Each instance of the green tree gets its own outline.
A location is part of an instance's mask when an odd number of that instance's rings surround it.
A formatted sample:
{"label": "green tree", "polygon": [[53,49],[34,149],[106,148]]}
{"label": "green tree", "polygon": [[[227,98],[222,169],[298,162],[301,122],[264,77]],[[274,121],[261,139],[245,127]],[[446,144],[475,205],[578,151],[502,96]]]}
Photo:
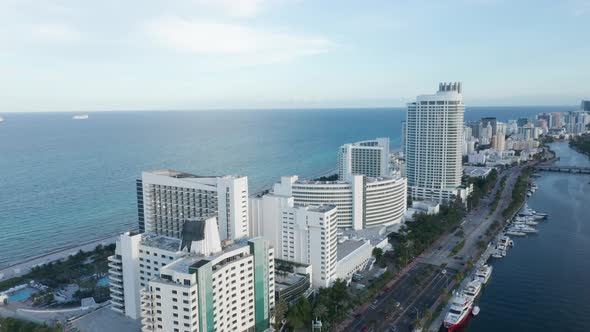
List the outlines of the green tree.
{"label": "green tree", "polygon": [[321,319],[325,316],[327,312],[327,308],[323,304],[319,304],[314,308],[313,313],[314,317],[317,318]]}
{"label": "green tree", "polygon": [[373,257],[376,259],[376,260],[378,264],[381,260],[383,255],[383,250],[381,248],[375,247],[372,252]]}
{"label": "green tree", "polygon": [[280,300],[276,305],[274,311],[274,327],[277,331],[281,329],[283,319],[285,319],[288,308],[286,303],[282,300]]}

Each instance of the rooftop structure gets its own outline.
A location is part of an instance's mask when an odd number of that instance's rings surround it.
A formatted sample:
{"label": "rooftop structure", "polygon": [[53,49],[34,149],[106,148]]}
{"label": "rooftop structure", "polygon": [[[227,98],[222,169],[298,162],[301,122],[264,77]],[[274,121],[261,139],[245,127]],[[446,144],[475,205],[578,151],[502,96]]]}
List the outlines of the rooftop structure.
{"label": "rooftop structure", "polygon": [[369,177],[381,177],[389,175],[388,167],[389,163],[389,138],[375,138],[377,139],[342,145],[339,151],[338,168],[339,180],[345,180],[352,175],[365,175]]}
{"label": "rooftop structure", "polygon": [[464,172],[466,176],[470,177],[479,178],[486,178],[490,173],[493,168],[489,167],[481,167],[469,166],[465,166],[464,168]]}
{"label": "rooftop structure", "polygon": [[221,239],[234,239],[249,236],[248,221],[248,184],[247,177],[237,176],[199,176],[187,173],[166,169],[161,170],[149,171],[142,172],[142,179],[137,181],[137,195],[140,230],[176,238],[180,238],[184,223],[194,218],[216,216],[218,221]]}

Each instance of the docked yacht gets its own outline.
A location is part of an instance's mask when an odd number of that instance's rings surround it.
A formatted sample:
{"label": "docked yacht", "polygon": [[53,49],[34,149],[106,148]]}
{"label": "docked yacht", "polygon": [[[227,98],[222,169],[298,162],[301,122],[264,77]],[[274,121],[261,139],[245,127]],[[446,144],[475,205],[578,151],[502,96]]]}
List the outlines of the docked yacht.
{"label": "docked yacht", "polygon": [[514,218],[515,223],[516,222],[520,222],[533,221],[535,220],[535,217],[533,216],[518,216]]}
{"label": "docked yacht", "polygon": [[482,287],[482,282],[478,279],[480,278],[476,278],[469,282],[468,284],[465,288],[463,292],[464,294],[472,299],[472,301],[475,301],[476,297],[478,296],[480,292]]}
{"label": "docked yacht", "polygon": [[514,224],[516,225],[511,225],[508,230],[510,231],[514,231],[526,233],[538,233],[538,230],[535,229],[529,226],[522,224]]}
{"label": "docked yacht", "polygon": [[508,235],[515,236],[526,236],[526,233],[514,230],[510,230],[510,229],[506,231],[507,236]]}
{"label": "docked yacht", "polygon": [[486,284],[491,276],[493,269],[494,268],[490,265],[484,264],[486,265],[484,265],[477,269],[476,274],[475,274],[483,284]]}
{"label": "docked yacht", "polygon": [[501,252],[502,251],[497,250],[495,251],[491,254],[491,257],[496,258],[502,258],[506,255]]}
{"label": "docked yacht", "polygon": [[511,245],[511,239],[507,236],[502,236],[499,240],[499,244],[504,246],[507,247]]}
{"label": "docked yacht", "polygon": [[470,313],[473,307],[473,300],[469,297],[462,293],[458,293],[453,296],[450,309],[445,317],[444,322],[444,326],[451,332],[455,330],[464,324]]}
{"label": "docked yacht", "polygon": [[538,225],[538,222],[531,221],[528,221],[524,222],[513,222],[511,226],[525,227],[536,226]]}

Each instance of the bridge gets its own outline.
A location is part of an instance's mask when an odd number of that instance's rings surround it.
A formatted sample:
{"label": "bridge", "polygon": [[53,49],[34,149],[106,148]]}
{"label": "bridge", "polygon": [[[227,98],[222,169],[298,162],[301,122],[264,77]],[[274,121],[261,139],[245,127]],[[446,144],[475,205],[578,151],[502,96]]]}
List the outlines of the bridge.
{"label": "bridge", "polygon": [[562,166],[552,165],[550,166],[537,166],[534,168],[538,171],[560,172],[568,173],[585,174],[590,174],[590,167],[570,166]]}

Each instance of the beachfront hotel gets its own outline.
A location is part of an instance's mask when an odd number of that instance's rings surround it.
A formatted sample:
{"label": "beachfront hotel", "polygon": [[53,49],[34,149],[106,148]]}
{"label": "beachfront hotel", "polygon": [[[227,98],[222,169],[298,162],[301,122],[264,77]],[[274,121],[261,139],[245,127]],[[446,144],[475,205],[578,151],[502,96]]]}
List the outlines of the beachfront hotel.
{"label": "beachfront hotel", "polygon": [[338,179],[343,180],[354,174],[377,178],[378,177],[384,177],[389,175],[389,161],[390,159],[389,138],[375,138],[377,139],[346,144],[342,145],[339,150],[338,167]]}
{"label": "beachfront hotel", "polygon": [[466,189],[461,188],[462,165],[464,105],[462,98],[462,86],[460,82],[456,83],[440,83],[437,94],[417,96],[416,101],[408,104],[406,124],[406,171],[409,195],[414,199],[423,200],[448,201],[457,198],[466,199],[468,193]]}
{"label": "beachfront hotel", "polygon": [[286,196],[279,194],[269,193],[253,201],[252,212],[258,215],[253,220],[253,233],[263,237],[275,248],[275,257],[283,261],[294,263],[295,266],[301,265],[310,266],[312,270],[307,273],[310,277],[312,286],[316,290],[323,287],[328,287],[337,279],[350,280],[354,273],[368,266],[372,257],[372,251],[375,246],[383,247],[387,242],[387,233],[383,227],[376,227],[369,229],[374,231],[365,234],[352,231],[352,236],[343,234],[338,228],[338,218],[337,207],[333,205],[295,205],[293,196]]}
{"label": "beachfront hotel", "polygon": [[217,216],[218,220],[221,239],[235,239],[248,236],[248,179],[244,176],[199,176],[188,173],[165,169],[143,172],[141,180],[137,180],[137,194],[139,225],[140,232],[151,232],[170,237],[180,238],[184,221],[197,217]]}
{"label": "beachfront hotel", "polygon": [[[399,224],[401,222],[407,206],[406,191],[406,179],[401,177],[386,177],[372,178],[361,175],[350,175],[347,181],[333,181],[299,180],[298,176],[281,176],[281,182],[274,184],[271,191],[274,195],[287,196],[292,196],[296,205],[333,205],[337,207],[338,219],[338,227],[342,229],[353,229],[358,230],[370,227]],[[251,207],[257,198],[251,198],[250,203]]]}
{"label": "beachfront hotel", "polygon": [[304,264],[311,266],[311,280],[313,288],[329,287],[335,279],[337,258],[337,240],[338,218],[336,205],[307,206],[295,205],[293,197],[276,194],[267,194],[255,200],[253,210],[257,215],[253,224],[253,233],[267,239],[275,249],[275,255],[277,259]]}
{"label": "beachfront hotel", "polygon": [[117,251],[109,259],[112,301],[112,309],[134,319],[141,318],[143,331],[263,331],[268,328],[274,304],[274,252],[268,241],[262,238],[244,238],[234,241],[220,241],[216,217],[195,219],[185,222],[181,239],[149,233],[138,234],[124,233],[117,242]]}

